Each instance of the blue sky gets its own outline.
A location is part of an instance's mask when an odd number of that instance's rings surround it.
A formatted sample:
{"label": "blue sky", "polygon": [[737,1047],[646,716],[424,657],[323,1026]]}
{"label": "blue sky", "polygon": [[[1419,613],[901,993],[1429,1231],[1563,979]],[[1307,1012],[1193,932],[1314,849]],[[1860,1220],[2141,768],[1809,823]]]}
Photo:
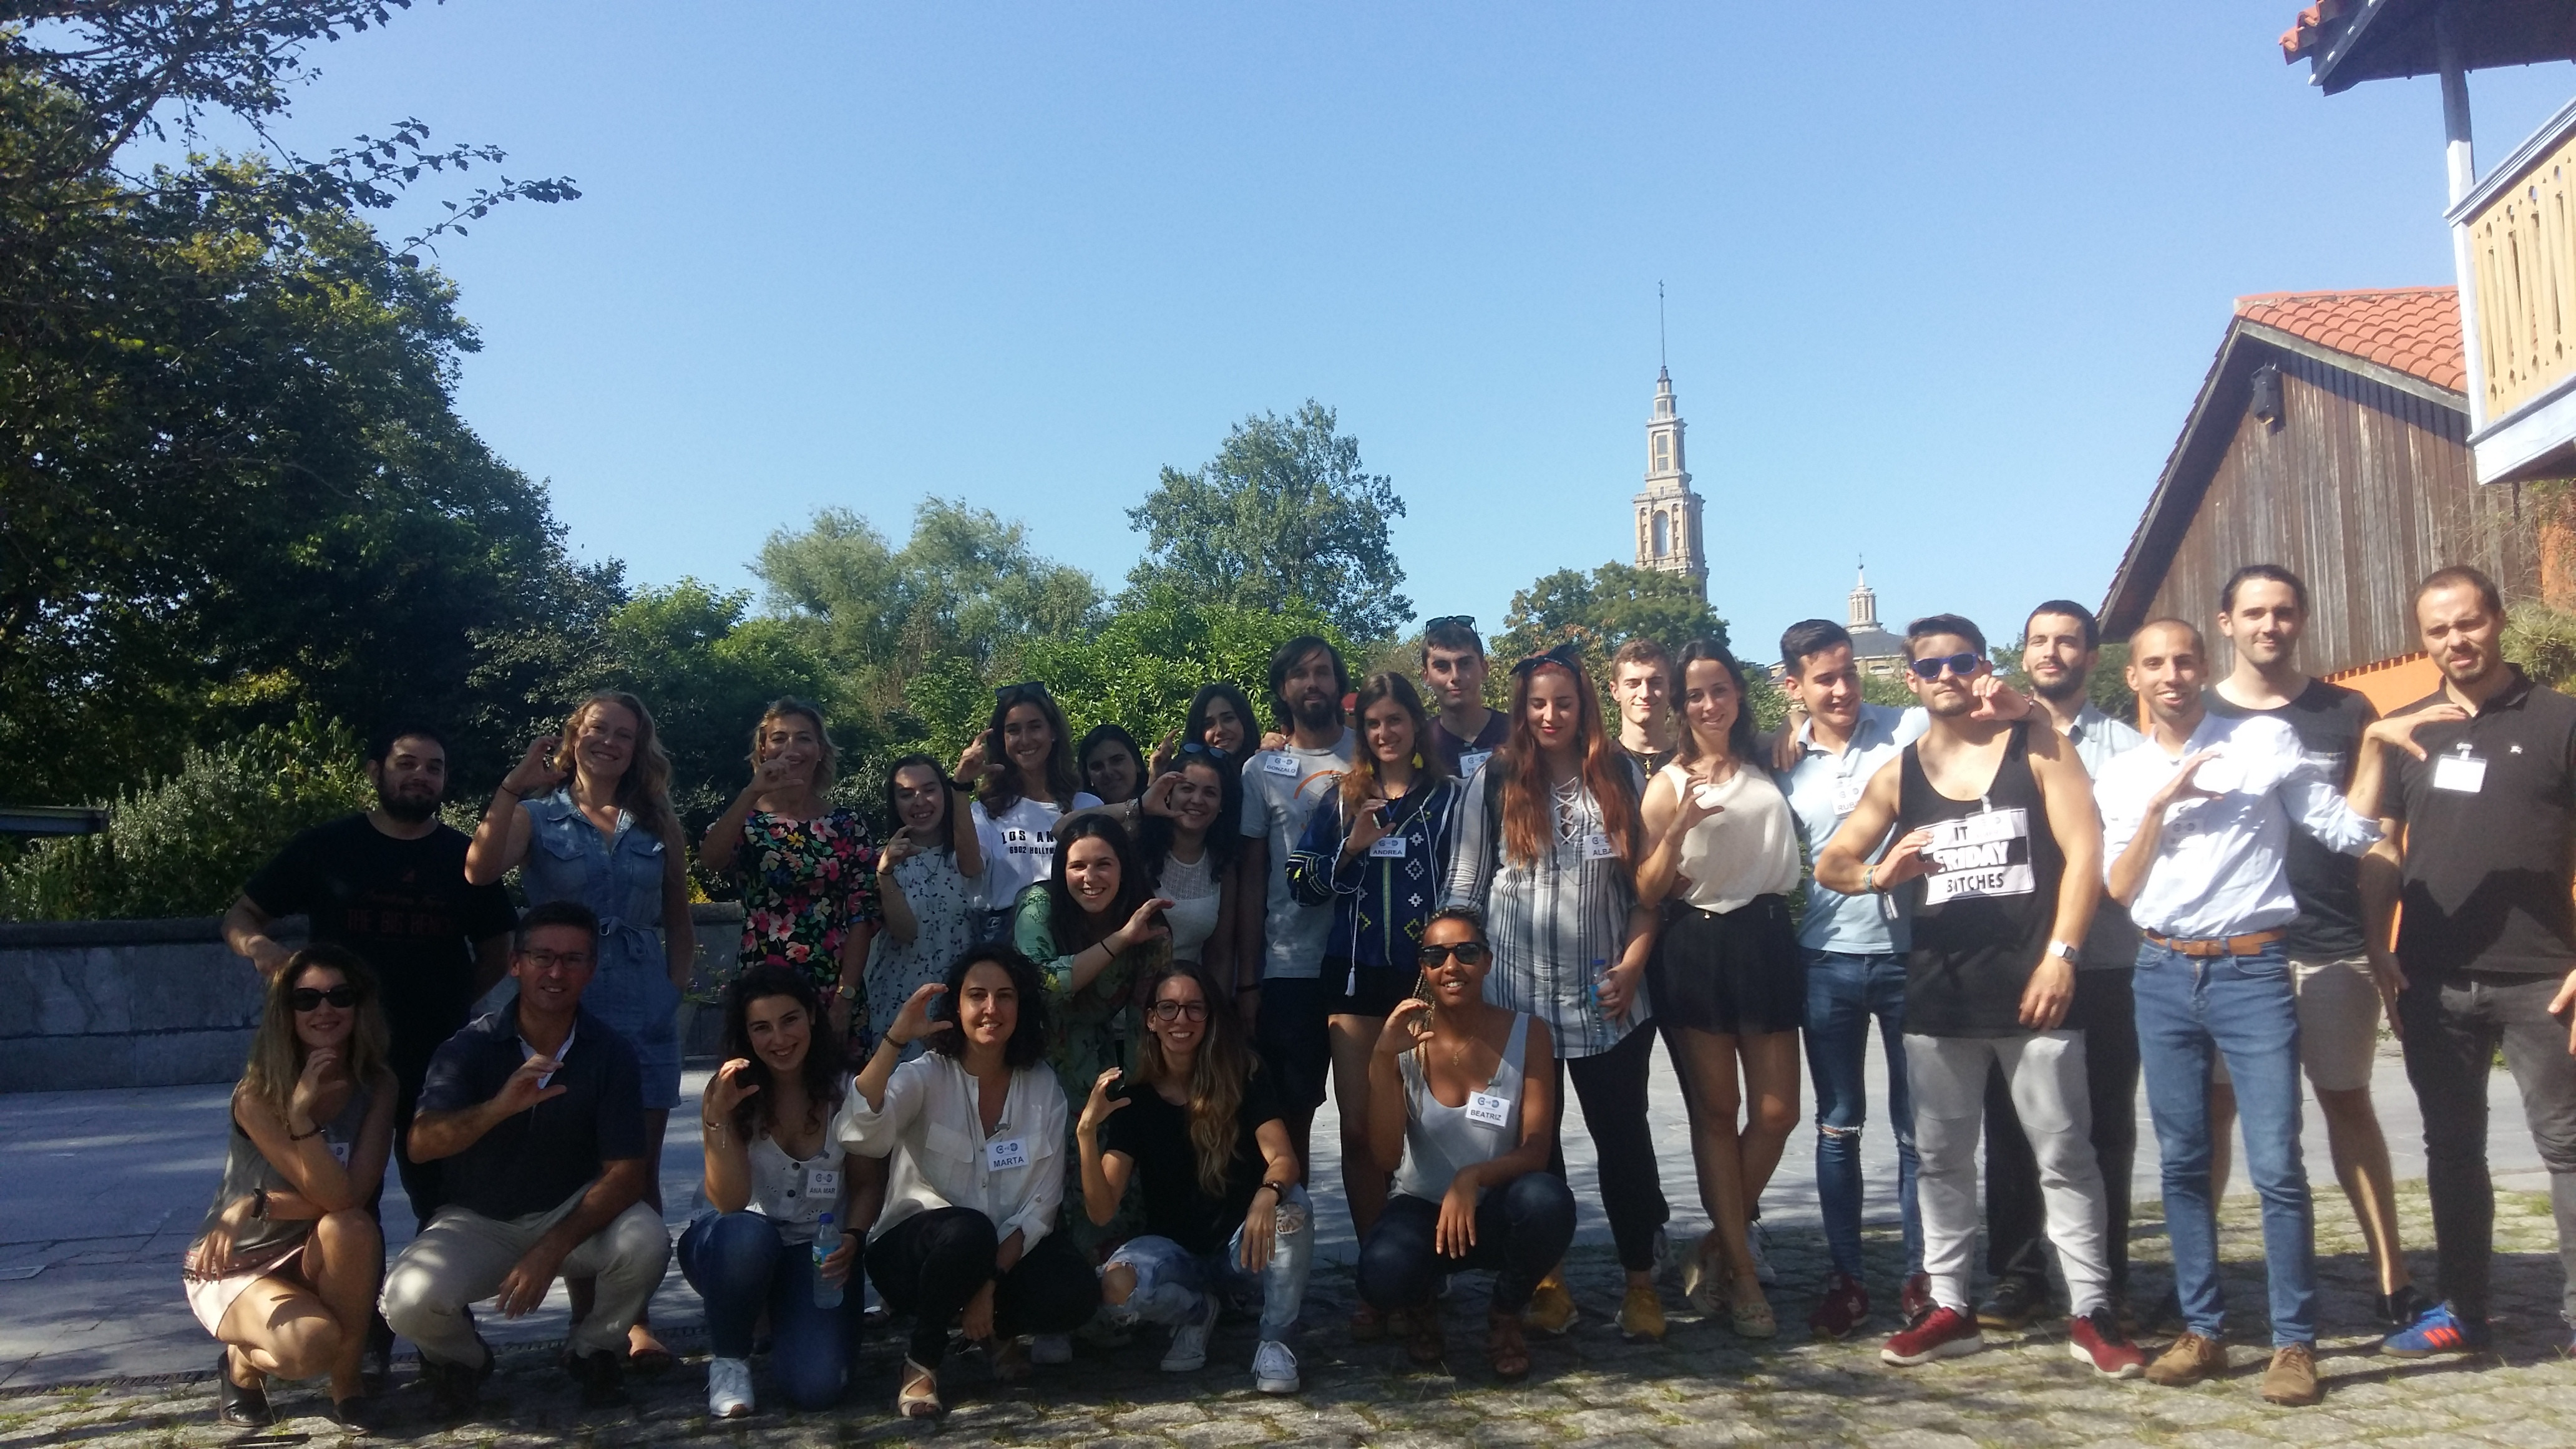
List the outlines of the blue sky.
{"label": "blue sky", "polygon": [[[829,505],[856,508],[897,539],[924,495],[957,496],[1029,524],[1041,549],[1117,586],[1140,547],[1124,518],[1165,464],[1195,467],[1245,414],[1322,399],[1409,503],[1395,537],[1418,613],[1472,612],[1498,629],[1512,592],[1545,571],[1627,558],[1656,358],[1656,283],[1669,291],[1670,354],[1715,562],[1710,594],[1747,655],[1767,659],[1785,623],[1840,610],[1860,554],[1891,618],[1960,609],[2007,637],[2039,597],[2100,598],[2238,293],[2449,281],[2438,97],[2430,78],[2320,97],[2272,46],[2294,2],[2147,5],[850,5],[454,0],[321,51],[286,136],[310,151],[405,115],[511,150],[513,173],[574,176],[584,200],[499,214],[442,255],[486,344],[465,366],[460,408],[504,457],[545,480],[581,554],[625,558],[635,579],[742,586],[762,538]],[[2576,66],[2473,75],[2482,160],[2493,162],[2576,90]]]}

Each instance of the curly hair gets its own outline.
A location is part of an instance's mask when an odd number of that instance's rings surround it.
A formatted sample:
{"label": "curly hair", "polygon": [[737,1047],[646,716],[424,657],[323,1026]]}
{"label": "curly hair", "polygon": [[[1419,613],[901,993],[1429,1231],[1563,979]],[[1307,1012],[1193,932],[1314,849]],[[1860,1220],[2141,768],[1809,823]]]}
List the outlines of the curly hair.
{"label": "curly hair", "polygon": [[570,772],[576,769],[577,745],[582,726],[593,710],[607,704],[626,709],[638,723],[631,759],[613,794],[614,803],[631,817],[635,826],[658,838],[671,838],[677,833],[677,818],[668,797],[673,768],[671,759],[660,742],[652,714],[639,697],[627,691],[600,691],[585,698],[572,709],[562,727],[552,763],[556,769]]}
{"label": "curly hair", "polygon": [[[945,978],[945,992],[932,1007],[932,1020],[958,1021],[958,1002],[967,977],[975,966],[990,964],[1002,969],[1010,978],[1017,995],[1017,1021],[1004,1051],[1005,1065],[1016,1070],[1044,1061],[1048,1010],[1043,976],[1037,965],[1011,945],[989,941],[971,946],[955,960]],[[961,1060],[967,1047],[962,1029],[931,1033],[925,1040],[926,1049]]]}
{"label": "curly hair", "polygon": [[[809,1045],[797,1074],[807,1097],[808,1127],[826,1124],[841,1105],[849,1080],[839,1035],[830,1028],[824,1007],[811,979],[801,970],[771,962],[751,968],[725,988],[721,1005],[723,1020],[722,1057],[749,1061],[743,1080],[754,1088],[767,1089],[775,1076],[767,1060],[752,1045],[747,1012],[755,1001],[782,996],[792,998],[804,1009],[809,1027]],[[775,1124],[776,1093],[757,1089],[735,1108],[732,1125],[738,1138],[746,1143],[772,1130]]]}

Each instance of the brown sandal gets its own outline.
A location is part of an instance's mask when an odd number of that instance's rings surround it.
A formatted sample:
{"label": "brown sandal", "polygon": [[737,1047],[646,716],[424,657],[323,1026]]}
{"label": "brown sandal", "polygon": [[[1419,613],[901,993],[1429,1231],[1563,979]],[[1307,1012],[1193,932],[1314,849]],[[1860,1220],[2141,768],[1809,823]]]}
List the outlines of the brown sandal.
{"label": "brown sandal", "polygon": [[1520,1315],[1489,1314],[1485,1351],[1489,1366],[1499,1380],[1516,1381],[1525,1377],[1532,1368]]}
{"label": "brown sandal", "polygon": [[1411,1312],[1407,1344],[1408,1357],[1416,1366],[1430,1367],[1440,1365],[1445,1360],[1445,1341],[1441,1316],[1433,1305]]}

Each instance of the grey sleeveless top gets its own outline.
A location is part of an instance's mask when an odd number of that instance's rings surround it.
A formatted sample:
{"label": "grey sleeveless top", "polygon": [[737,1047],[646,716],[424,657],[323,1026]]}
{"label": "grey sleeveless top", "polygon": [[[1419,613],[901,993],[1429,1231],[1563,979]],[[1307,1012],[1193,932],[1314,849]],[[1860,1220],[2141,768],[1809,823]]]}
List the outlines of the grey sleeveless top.
{"label": "grey sleeveless top", "polygon": [[[236,1119],[232,1119],[225,1172],[197,1238],[201,1239],[215,1227],[229,1204],[263,1188],[273,1193],[294,1191],[294,1185],[267,1159]],[[283,1250],[299,1244],[312,1228],[311,1220],[253,1221],[245,1225],[233,1244],[236,1263],[283,1256]],[[337,1116],[321,1125],[323,1138],[345,1167],[363,1129],[371,1103],[370,1090],[360,1084]]]}
{"label": "grey sleeveless top", "polygon": [[1496,1070],[1481,1091],[1505,1099],[1508,1105],[1499,1126],[1471,1119],[1472,1103],[1453,1108],[1440,1103],[1429,1087],[1419,1051],[1408,1051],[1398,1060],[1407,1100],[1406,1150],[1391,1187],[1395,1193],[1438,1202],[1461,1168],[1501,1157],[1519,1146],[1522,1137],[1521,1118],[1525,1050],[1531,1018],[1528,1013],[1517,1013]]}

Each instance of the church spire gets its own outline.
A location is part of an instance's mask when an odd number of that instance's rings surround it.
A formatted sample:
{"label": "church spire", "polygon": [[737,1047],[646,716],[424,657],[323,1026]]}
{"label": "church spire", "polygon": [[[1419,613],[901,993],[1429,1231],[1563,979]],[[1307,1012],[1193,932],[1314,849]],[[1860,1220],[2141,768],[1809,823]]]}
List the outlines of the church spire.
{"label": "church spire", "polygon": [[1705,596],[1707,567],[1702,535],[1701,498],[1693,491],[1686,463],[1684,420],[1680,416],[1667,364],[1659,367],[1648,426],[1648,462],[1643,489],[1632,500],[1637,532],[1637,568],[1681,574],[1693,580]]}
{"label": "church spire", "polygon": [[1847,628],[1855,633],[1864,629],[1880,629],[1875,592],[1866,582],[1864,563],[1858,567],[1856,585],[1848,597],[1848,617]]}

